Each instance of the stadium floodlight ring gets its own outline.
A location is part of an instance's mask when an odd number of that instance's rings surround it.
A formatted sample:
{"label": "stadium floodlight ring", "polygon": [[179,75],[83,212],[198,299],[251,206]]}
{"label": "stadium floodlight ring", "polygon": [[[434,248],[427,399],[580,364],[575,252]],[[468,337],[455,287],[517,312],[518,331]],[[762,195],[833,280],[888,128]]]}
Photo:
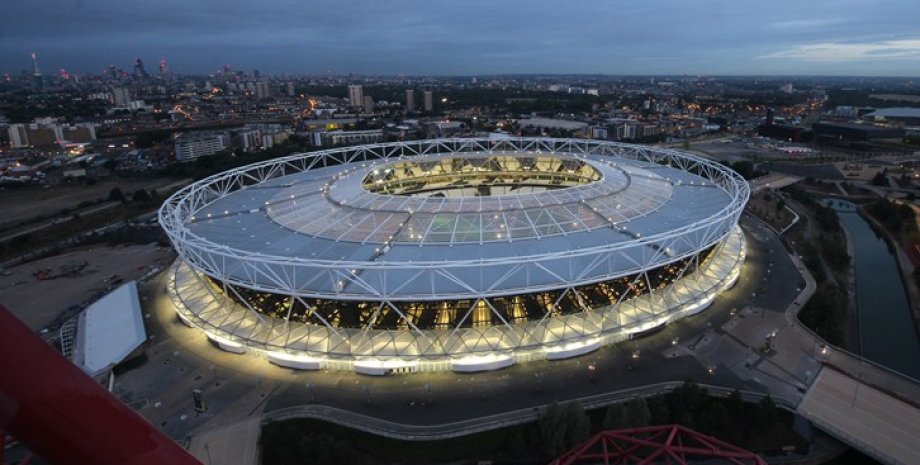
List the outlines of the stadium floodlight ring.
{"label": "stadium floodlight ring", "polygon": [[339,368],[379,374],[394,370],[454,369],[460,371],[498,368],[521,360],[571,357],[700,310],[737,278],[744,255],[744,239],[736,225],[750,194],[746,180],[720,164],[677,150],[593,140],[533,138],[434,139],[430,140],[363,145],[293,155],[233,169],[193,183],[170,197],[159,210],[159,221],[180,256],[171,272],[169,292],[182,321],[205,330],[225,350],[262,352],[274,363],[301,368]]}

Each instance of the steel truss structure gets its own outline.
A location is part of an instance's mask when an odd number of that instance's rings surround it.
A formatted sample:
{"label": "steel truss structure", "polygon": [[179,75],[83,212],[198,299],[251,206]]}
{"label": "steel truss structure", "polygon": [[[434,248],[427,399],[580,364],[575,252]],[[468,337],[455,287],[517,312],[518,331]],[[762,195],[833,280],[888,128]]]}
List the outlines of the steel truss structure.
{"label": "steel truss structure", "polygon": [[695,431],[678,424],[644,427],[601,432],[574,449],[551,462],[552,465],[600,464],[644,465],[649,464],[687,465],[691,463],[728,463],[738,465],[766,465],[766,461],[756,454],[718,439]]}
{"label": "steel truss structure", "polygon": [[[252,347],[276,363],[302,368],[340,368],[366,371],[499,368],[520,360],[571,357],[700,310],[737,279],[744,256],[744,239],[736,224],[750,193],[747,183],[735,173],[714,162],[674,150],[589,140],[530,138],[503,139],[447,139],[368,145],[293,155],[231,170],[192,184],[170,197],[159,211],[159,220],[180,256],[171,273],[169,292],[183,321],[202,328],[225,349],[241,351]],[[618,280],[638,292],[607,292],[608,300],[587,299],[585,289]],[[536,294],[553,297],[517,316],[513,305],[496,304]],[[450,170],[465,170],[464,187],[449,183]],[[449,302],[450,318],[422,313],[434,311]],[[272,297],[272,312],[263,307],[266,297]],[[359,307],[359,315],[346,315],[345,309]],[[527,184],[527,190],[515,191],[517,184]]]}

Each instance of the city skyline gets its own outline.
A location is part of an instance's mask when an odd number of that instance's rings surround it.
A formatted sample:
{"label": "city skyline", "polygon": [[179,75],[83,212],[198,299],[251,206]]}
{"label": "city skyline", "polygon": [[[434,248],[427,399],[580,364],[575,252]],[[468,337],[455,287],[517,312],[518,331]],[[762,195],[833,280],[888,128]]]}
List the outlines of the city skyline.
{"label": "city skyline", "polygon": [[885,2],[783,2],[744,4],[647,2],[636,6],[577,2],[564,6],[513,2],[500,5],[482,2],[418,6],[405,2],[378,4],[361,0],[332,8],[278,0],[267,4],[236,1],[181,3],[172,0],[148,4],[107,0],[89,2],[80,0],[39,5],[23,2],[8,6],[7,13],[20,20],[8,24],[0,57],[4,73],[30,69],[29,53],[36,52],[44,70],[63,68],[77,73],[98,72],[110,63],[128,70],[137,56],[152,64],[168,56],[171,71],[187,74],[209,74],[228,63],[241,70],[259,69],[266,73],[327,74],[485,75],[492,74],[580,74],[831,75],[920,76],[920,38],[911,21],[920,14],[920,4],[900,0]]}

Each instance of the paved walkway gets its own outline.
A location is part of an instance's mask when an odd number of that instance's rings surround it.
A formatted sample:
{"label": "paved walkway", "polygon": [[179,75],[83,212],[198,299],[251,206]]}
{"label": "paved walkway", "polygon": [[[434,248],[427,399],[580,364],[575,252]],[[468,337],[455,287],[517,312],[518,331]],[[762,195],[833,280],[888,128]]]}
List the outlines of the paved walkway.
{"label": "paved walkway", "polygon": [[205,465],[255,465],[259,464],[258,441],[261,431],[261,418],[254,417],[244,421],[207,431],[192,438],[189,445],[189,451]]}

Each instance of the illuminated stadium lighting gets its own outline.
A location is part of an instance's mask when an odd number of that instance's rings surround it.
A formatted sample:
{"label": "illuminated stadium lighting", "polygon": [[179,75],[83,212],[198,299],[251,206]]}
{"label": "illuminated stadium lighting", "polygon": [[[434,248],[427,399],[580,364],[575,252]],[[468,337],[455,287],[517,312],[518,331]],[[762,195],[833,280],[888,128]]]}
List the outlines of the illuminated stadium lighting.
{"label": "illuminated stadium lighting", "polygon": [[444,139],[355,146],[289,156],[234,169],[189,185],[166,200],[158,217],[180,257],[170,270],[169,295],[183,322],[202,330],[222,349],[259,355],[276,364],[299,369],[348,369],[370,374],[430,370],[478,371],[501,368],[525,360],[570,358],[705,309],[719,293],[736,282],[744,256],[744,240],[737,223],[750,191],[743,178],[717,163],[681,151],[592,140],[511,138],[507,139]]}

